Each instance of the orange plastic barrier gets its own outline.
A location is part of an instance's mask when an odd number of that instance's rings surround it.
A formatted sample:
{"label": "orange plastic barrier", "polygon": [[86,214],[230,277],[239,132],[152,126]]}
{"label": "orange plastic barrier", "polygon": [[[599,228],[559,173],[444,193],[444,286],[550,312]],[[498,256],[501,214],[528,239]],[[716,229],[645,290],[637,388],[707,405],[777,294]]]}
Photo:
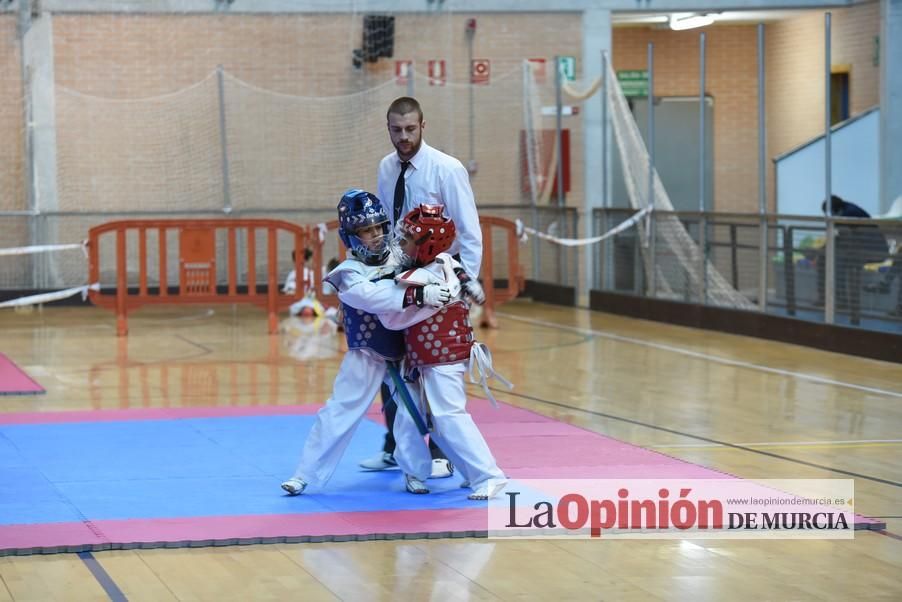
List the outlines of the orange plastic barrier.
{"label": "orange plastic barrier", "polygon": [[[118,335],[128,334],[127,313],[146,305],[212,304],[250,303],[265,309],[268,314],[269,333],[277,333],[279,312],[286,309],[306,293],[299,277],[295,294],[280,294],[278,234],[282,230],[293,237],[293,249],[311,248],[313,252],[311,259],[314,291],[317,299],[326,306],[338,304],[336,295],[323,295],[322,269],[323,245],[315,227],[303,226],[280,220],[245,219],[147,220],[134,219],[110,222],[90,229],[88,242],[89,256],[89,282],[100,282],[102,241],[111,236],[115,238],[115,294],[105,294],[101,291],[90,291],[89,297],[95,305],[116,311]],[[484,246],[481,273],[486,293],[483,326],[495,327],[494,307],[518,296],[524,288],[516,228],[513,221],[492,217],[481,217]],[[501,228],[506,234],[507,287],[495,289],[493,228]],[[266,292],[257,292],[257,231],[266,232]],[[166,239],[173,231],[177,237],[178,281],[170,291],[167,268],[173,258]],[[238,231],[245,231],[247,244],[242,261],[247,267],[247,286],[238,286]],[[128,280],[128,237],[136,241],[138,265],[137,286]],[[159,285],[153,293],[148,285],[149,261],[155,261]],[[218,287],[217,265],[226,264],[227,281],[223,290]],[[294,269],[298,275],[304,274],[304,253],[296,252]],[[149,233],[156,233],[157,257],[149,259]],[[334,220],[325,224],[327,231],[337,231],[338,221]],[[226,241],[224,252],[217,248],[217,239]],[[339,259],[345,259],[345,248],[339,243]]]}
{"label": "orange plastic barrier", "polygon": [[[108,236],[115,236],[115,264],[116,285],[115,296],[92,290],[89,295],[95,305],[114,310],[117,317],[117,335],[127,335],[127,312],[146,305],[213,304],[250,303],[265,309],[268,314],[269,333],[276,333],[278,326],[277,313],[301,298],[304,292],[300,286],[292,296],[279,293],[278,268],[278,234],[281,230],[293,236],[293,249],[302,249],[310,243],[310,228],[279,220],[256,219],[136,220],[112,221],[89,230],[89,282],[100,282],[102,241]],[[261,231],[266,233],[266,292],[258,292],[256,234]],[[174,231],[178,238],[178,283],[174,291],[169,288],[167,268],[171,258],[166,238]],[[138,275],[137,287],[129,288],[127,242],[129,235],[137,239]],[[246,250],[247,286],[239,289],[237,236],[241,230],[246,232]],[[148,286],[148,261],[156,261],[159,285],[153,295]],[[225,290],[218,290],[217,266],[225,263],[227,278]],[[148,235],[156,231],[157,258],[148,259]],[[303,253],[295,253],[295,270],[302,275],[304,264]],[[225,256],[218,252],[216,243],[218,233],[225,237]],[[322,284],[320,270],[313,270],[316,289],[321,292]],[[317,266],[321,260],[321,247],[317,245],[313,258]]]}
{"label": "orange plastic barrier", "polygon": [[[487,300],[486,305],[493,303],[504,303],[517,297],[524,289],[525,283],[519,259],[519,241],[516,230],[516,224],[512,221],[505,219],[493,217],[481,217],[480,222],[483,238],[483,253],[481,269],[481,278],[490,285],[485,287]],[[493,228],[500,228],[506,233],[507,285],[504,289],[494,289],[494,261]]]}

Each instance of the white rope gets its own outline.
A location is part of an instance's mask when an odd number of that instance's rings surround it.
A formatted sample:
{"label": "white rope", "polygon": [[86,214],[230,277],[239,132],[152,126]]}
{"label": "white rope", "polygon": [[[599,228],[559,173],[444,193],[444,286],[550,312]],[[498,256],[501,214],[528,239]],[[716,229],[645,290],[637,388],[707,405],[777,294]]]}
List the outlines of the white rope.
{"label": "white rope", "polygon": [[597,90],[602,86],[602,78],[600,75],[595,81],[588,85],[585,90],[580,91],[568,81],[564,81],[562,85],[562,90],[570,97],[577,101],[583,101],[594,95]]}
{"label": "white rope", "polygon": [[591,245],[599,242],[617,234],[631,227],[641,219],[647,216],[652,211],[652,207],[646,207],[636,213],[628,219],[609,231],[602,235],[584,239],[564,238],[557,237],[546,233],[539,232],[532,228],[526,227],[520,219],[516,219],[516,233],[521,242],[525,242],[528,233],[530,234],[557,244],[570,247]]}
{"label": "white rope", "polygon": [[22,247],[4,248],[0,249],[0,256],[11,255],[21,255],[46,252],[60,251],[74,249],[82,249],[87,256],[87,240],[80,243],[51,245],[35,245]]}
{"label": "white rope", "polygon": [[25,306],[50,302],[71,297],[77,294],[82,294],[82,300],[86,300],[89,290],[100,291],[100,282],[89,285],[85,285],[58,291],[34,295],[11,300],[0,303],[0,308]]}
{"label": "white rope", "polygon": [[509,390],[513,388],[513,384],[505,378],[494,371],[491,352],[486,345],[482,343],[475,342],[471,347],[469,363],[469,378],[471,383],[476,384],[480,384],[485,394],[495,408],[499,406],[496,400],[489,390],[487,380],[491,378],[494,378],[503,384]]}

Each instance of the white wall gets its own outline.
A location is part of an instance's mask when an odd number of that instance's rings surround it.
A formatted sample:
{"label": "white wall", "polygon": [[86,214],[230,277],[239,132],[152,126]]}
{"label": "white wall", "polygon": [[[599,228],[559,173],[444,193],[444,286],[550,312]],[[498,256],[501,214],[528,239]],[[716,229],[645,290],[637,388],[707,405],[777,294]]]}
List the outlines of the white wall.
{"label": "white wall", "polygon": [[[832,168],[831,180],[832,193],[858,205],[873,216],[880,215],[879,190],[879,109],[873,109],[833,131],[831,138]],[[800,215],[822,215],[821,204],[825,198],[824,141],[823,136],[806,145],[776,159],[776,205],[778,213]]]}

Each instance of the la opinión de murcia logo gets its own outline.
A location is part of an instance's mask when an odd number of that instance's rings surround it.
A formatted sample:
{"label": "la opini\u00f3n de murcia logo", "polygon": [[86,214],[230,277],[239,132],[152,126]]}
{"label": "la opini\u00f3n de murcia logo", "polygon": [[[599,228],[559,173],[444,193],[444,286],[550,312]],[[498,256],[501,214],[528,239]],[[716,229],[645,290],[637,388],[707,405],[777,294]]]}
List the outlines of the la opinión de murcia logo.
{"label": "la opini\u00f3n de murcia logo", "polygon": [[725,495],[718,495],[709,487],[702,487],[703,491],[693,495],[693,487],[659,487],[653,493],[645,483],[641,494],[634,494],[629,487],[609,488],[558,490],[555,494],[542,496],[534,487],[519,489],[510,487],[504,494],[505,509],[499,503],[490,510],[489,532],[503,536],[506,529],[521,535],[543,536],[543,532],[556,535],[586,533],[593,538],[601,537],[604,532],[626,534],[633,532],[647,535],[665,531],[701,533],[748,531],[771,532],[796,532],[815,531],[848,532],[854,529],[850,509],[833,507],[851,502],[851,496],[828,496],[812,497],[786,496],[776,497],[759,495],[774,492],[755,484],[758,496],[734,496],[735,492],[749,494],[748,482],[743,482],[742,491],[732,491],[734,484],[724,481],[717,483]]}

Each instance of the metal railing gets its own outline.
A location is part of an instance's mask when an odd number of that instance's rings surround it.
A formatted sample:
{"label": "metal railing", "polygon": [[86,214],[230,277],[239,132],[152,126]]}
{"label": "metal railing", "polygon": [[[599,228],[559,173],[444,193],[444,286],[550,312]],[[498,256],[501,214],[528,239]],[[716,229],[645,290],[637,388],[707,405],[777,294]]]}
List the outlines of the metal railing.
{"label": "metal railing", "polygon": [[[877,329],[902,330],[902,256],[897,249],[902,241],[902,220],[863,220],[775,214],[708,213],[655,211],[649,219],[598,244],[582,247],[567,247],[532,236],[520,247],[522,277],[535,282],[702,304],[730,306],[716,290],[725,283],[740,300],[738,307],[802,319]],[[73,243],[85,238],[89,228],[112,219],[143,217],[177,218],[224,217],[218,212],[134,212],[123,213],[85,212],[0,212],[0,220],[7,226],[0,230],[0,248],[34,244]],[[5,257],[0,275],[0,290],[49,289],[84,284],[85,259],[77,250],[66,253]],[[522,204],[479,204],[480,215],[511,220],[560,238],[579,238],[581,217],[575,208],[538,207]],[[274,208],[232,212],[228,219],[263,217],[310,225],[334,220],[333,208],[309,209]],[[594,235],[603,234],[636,213],[631,209],[596,209],[592,214]],[[503,237],[493,235],[495,279],[508,278]],[[855,232],[877,231],[886,241],[886,249],[874,254]],[[339,256],[338,243],[330,236],[321,251],[324,260]],[[594,274],[583,273],[585,252],[594,254]],[[289,256],[279,257],[280,276],[292,268]],[[684,240],[683,248],[669,248],[666,240]],[[835,270],[826,270],[827,256],[835,255]],[[114,284],[107,274],[100,273],[101,283]]]}
{"label": "metal railing", "polygon": [[[804,319],[883,330],[902,330],[902,255],[896,250],[902,242],[902,220],[853,219],[771,214],[766,215],[727,213],[674,212],[655,211],[647,223],[625,231],[600,244],[592,284],[596,290],[728,307],[732,304],[715,299],[716,282],[711,279],[712,270],[746,302],[733,303],[736,308],[757,310]],[[594,231],[600,235],[635,213],[630,209],[601,209],[593,212]],[[673,229],[676,220],[685,232],[683,237],[670,236],[670,240],[685,240],[684,249],[662,246],[662,223]],[[826,269],[828,255],[836,257],[834,270]],[[705,274],[705,278],[692,279],[692,275]],[[767,240],[766,248],[761,248],[761,240]]]}

